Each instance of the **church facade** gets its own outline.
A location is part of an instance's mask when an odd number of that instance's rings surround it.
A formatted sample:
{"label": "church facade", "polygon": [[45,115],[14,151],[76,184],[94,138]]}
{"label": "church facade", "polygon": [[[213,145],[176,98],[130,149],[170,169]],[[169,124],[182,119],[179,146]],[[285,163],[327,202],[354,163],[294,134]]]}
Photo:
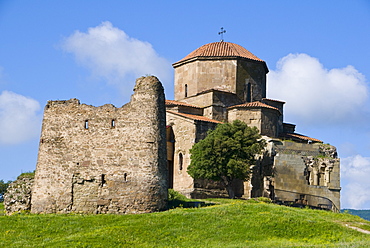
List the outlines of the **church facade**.
{"label": "church facade", "polygon": [[192,179],[187,173],[187,168],[190,163],[190,155],[189,150],[192,145],[205,137],[208,130],[214,129],[218,123],[231,122],[237,119],[258,128],[260,133],[267,142],[267,146],[264,154],[258,157],[256,165],[252,168],[253,174],[249,181],[236,183],[234,190],[239,197],[246,198],[264,196],[285,204],[299,204],[338,211],[340,207],[340,164],[335,147],[325,144],[320,140],[296,133],[294,124],[284,123],[284,102],[267,98],[266,93],[266,76],[268,68],[265,62],[241,46],[233,43],[221,41],[207,44],[195,50],[181,60],[173,64],[175,72],[174,91],[175,100],[166,100],[167,161],[169,173],[169,187],[194,198],[225,196],[227,191],[221,189],[216,182]]}

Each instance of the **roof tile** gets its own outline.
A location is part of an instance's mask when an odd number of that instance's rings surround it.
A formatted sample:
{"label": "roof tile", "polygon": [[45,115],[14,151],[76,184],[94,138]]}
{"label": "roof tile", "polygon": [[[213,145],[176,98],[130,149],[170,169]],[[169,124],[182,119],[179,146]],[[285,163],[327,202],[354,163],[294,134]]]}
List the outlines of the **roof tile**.
{"label": "roof tile", "polygon": [[263,103],[258,101],[256,101],[254,102],[241,104],[239,105],[230,106],[229,109],[238,107],[243,108],[266,108],[276,110],[280,112],[279,109],[269,105]]}
{"label": "roof tile", "polygon": [[210,122],[219,124],[224,123],[222,122],[208,118],[208,117],[196,115],[182,113],[171,111],[167,111],[167,112],[184,117],[194,120],[208,122]]}
{"label": "roof tile", "polygon": [[274,99],[264,98],[262,100],[274,101],[275,102],[286,103],[286,102]]}
{"label": "roof tile", "polygon": [[299,140],[311,141],[318,142],[322,143],[322,141],[317,139],[306,136],[301,134],[295,133],[284,133],[280,134],[280,137],[284,138],[301,139]]}
{"label": "roof tile", "polygon": [[182,106],[196,108],[200,108],[202,107],[198,107],[198,106],[186,103],[172,100],[166,100],[165,103],[166,106]]}
{"label": "roof tile", "polygon": [[249,51],[241,46],[237,44],[229,42],[219,41],[221,42],[215,42],[206,44],[195,50],[179,61],[175,63],[175,64],[186,60],[198,57],[240,57],[250,59],[252,60],[264,62],[264,61],[260,59]]}

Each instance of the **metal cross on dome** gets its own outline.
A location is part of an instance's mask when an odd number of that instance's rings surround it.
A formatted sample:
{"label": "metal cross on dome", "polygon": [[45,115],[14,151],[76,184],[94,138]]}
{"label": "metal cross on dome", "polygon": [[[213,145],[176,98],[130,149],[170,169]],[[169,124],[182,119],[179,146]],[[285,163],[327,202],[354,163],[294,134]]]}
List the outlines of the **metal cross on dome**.
{"label": "metal cross on dome", "polygon": [[226,33],[226,29],[225,31],[223,27],[221,27],[221,31],[217,33],[220,35],[221,35],[221,42],[224,41],[223,38],[223,34]]}

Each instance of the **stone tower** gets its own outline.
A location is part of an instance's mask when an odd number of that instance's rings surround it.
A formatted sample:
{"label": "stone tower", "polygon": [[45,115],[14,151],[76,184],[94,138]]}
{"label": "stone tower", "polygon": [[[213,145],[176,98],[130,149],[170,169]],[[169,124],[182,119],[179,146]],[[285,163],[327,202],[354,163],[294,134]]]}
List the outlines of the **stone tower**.
{"label": "stone tower", "polygon": [[140,213],[157,211],[166,208],[168,177],[166,162],[165,99],[162,85],[156,77],[143,77],[138,79],[130,102],[119,109],[110,104],[98,107],[82,104],[76,99],[64,101],[49,101],[45,107],[34,186],[32,193],[32,213],[66,213],[71,212],[94,213]]}
{"label": "stone tower", "polygon": [[175,100],[180,100],[189,97],[195,96],[207,90],[214,89],[232,93],[237,95],[242,102],[248,102],[259,101],[266,97],[266,75],[268,71],[266,63],[241,46],[233,43],[221,41],[207,44],[202,46],[191,53],[181,60],[173,64],[175,71]]}

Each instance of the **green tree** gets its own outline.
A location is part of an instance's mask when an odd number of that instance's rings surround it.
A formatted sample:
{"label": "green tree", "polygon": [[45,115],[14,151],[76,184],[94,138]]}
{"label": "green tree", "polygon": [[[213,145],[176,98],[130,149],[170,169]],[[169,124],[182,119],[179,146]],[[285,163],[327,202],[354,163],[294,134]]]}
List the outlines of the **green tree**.
{"label": "green tree", "polygon": [[216,181],[220,181],[227,190],[230,198],[236,197],[232,186],[235,179],[239,179],[244,181],[249,180],[250,174],[250,167],[256,163],[255,155],[261,153],[265,145],[265,141],[261,139],[258,129],[249,127],[242,121],[236,120],[232,123],[219,124],[215,130],[209,132],[206,138],[195,144],[190,151],[191,155],[191,163],[188,168],[189,175],[196,179],[210,179]]}
{"label": "green tree", "polygon": [[8,187],[11,182],[12,181],[5,182],[2,180],[0,180],[0,202],[4,201],[3,200],[3,197]]}

